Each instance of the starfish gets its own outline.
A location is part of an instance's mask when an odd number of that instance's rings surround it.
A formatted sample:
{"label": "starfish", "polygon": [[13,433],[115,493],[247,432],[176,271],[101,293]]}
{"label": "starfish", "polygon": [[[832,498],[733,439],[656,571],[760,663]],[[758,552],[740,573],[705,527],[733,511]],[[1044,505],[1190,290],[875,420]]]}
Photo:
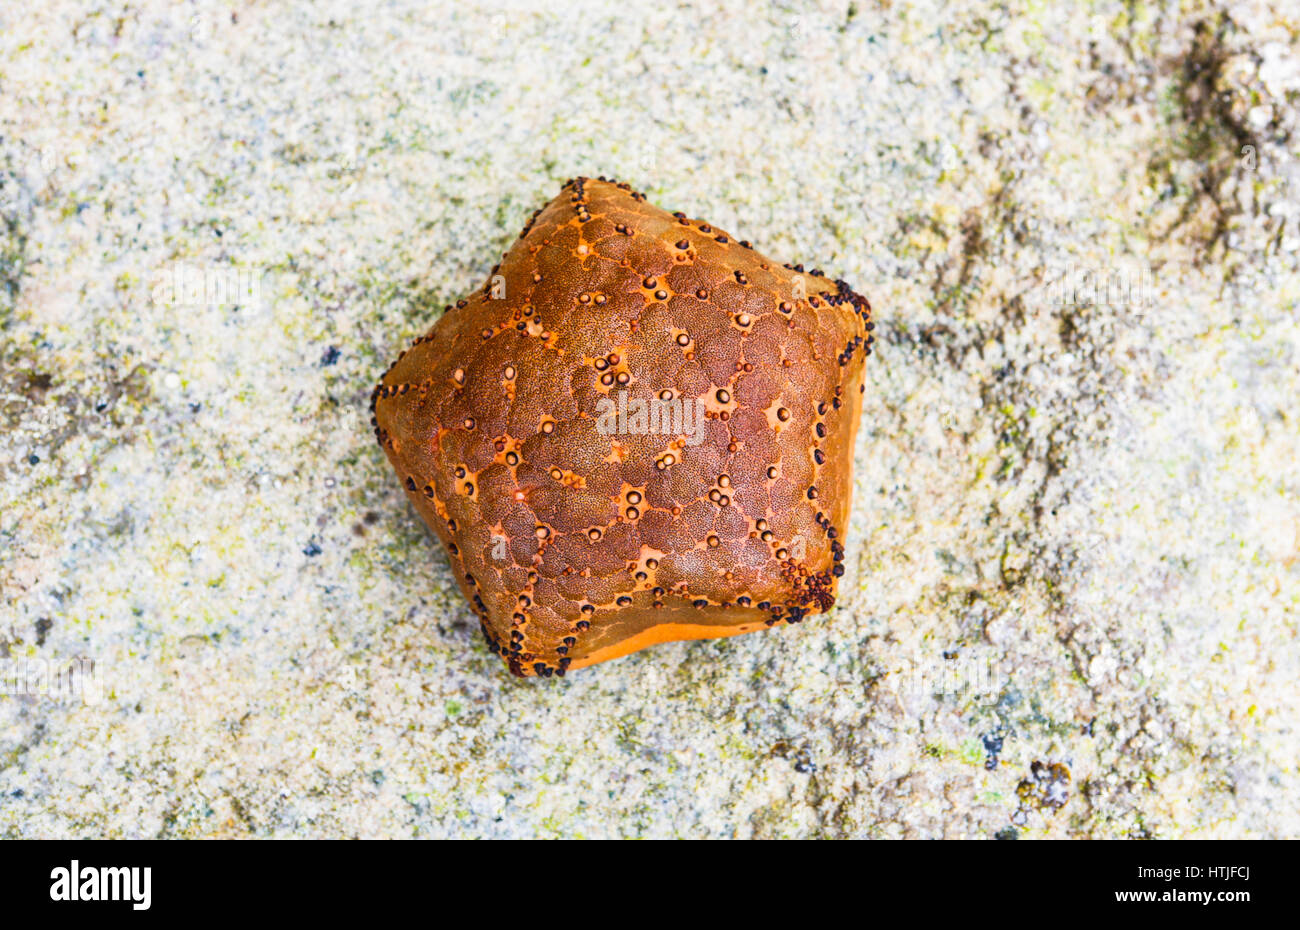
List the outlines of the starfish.
{"label": "starfish", "polygon": [[443,543],[459,585],[480,619],[484,639],[517,676],[557,676],[662,642],[727,636],[798,622],[833,605],[845,555],[843,537],[850,506],[852,461],[873,325],[869,303],[844,283],[799,265],[779,264],[711,224],[659,209],[625,183],[577,177],[532,218],[481,289],[447,309],[389,368],[372,394],[374,432],[419,515]]}

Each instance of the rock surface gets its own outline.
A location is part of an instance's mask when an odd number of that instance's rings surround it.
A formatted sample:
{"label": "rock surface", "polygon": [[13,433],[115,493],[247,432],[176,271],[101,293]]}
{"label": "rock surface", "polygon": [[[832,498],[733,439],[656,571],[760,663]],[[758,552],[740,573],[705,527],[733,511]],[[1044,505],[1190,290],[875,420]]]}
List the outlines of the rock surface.
{"label": "rock surface", "polygon": [[[563,15],[496,5],[144,4],[54,3],[0,8],[0,658],[11,695],[0,697],[0,836],[1300,836],[1300,471],[1298,48],[1284,4],[826,3],[787,13],[726,4],[700,12],[638,0]],[[878,325],[858,443],[847,565],[837,609],[794,630],[651,649],[558,681],[507,679],[368,431],[374,374],[487,273],[532,210],[571,176],[606,174],[755,239],[773,256],[812,256],[870,296]]]}

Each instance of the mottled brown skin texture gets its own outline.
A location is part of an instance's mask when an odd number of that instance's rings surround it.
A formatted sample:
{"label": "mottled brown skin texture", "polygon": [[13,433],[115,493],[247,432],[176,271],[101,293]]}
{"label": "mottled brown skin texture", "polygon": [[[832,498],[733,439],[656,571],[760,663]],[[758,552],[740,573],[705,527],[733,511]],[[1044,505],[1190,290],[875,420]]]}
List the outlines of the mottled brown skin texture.
{"label": "mottled brown skin texture", "polygon": [[[536,213],[482,289],[453,306],[388,369],[372,396],[376,435],[419,514],[443,543],[459,584],[480,618],[485,640],[516,675],[558,675],[660,642],[732,635],[802,620],[832,607],[842,566],[864,366],[872,344],[870,306],[843,282],[771,260],[710,224],[656,208],[624,183],[578,178]],[[601,416],[622,391],[630,402],[658,398],[698,401],[706,412],[692,433],[601,430]]]}

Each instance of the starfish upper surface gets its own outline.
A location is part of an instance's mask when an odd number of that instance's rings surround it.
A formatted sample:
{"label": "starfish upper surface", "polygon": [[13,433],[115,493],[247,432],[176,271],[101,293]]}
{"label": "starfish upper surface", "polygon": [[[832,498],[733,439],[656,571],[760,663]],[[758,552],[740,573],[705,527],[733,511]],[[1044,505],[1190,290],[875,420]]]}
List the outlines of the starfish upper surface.
{"label": "starfish upper surface", "polygon": [[842,566],[864,366],[872,345],[870,306],[846,284],[799,265],[781,265],[708,223],[658,209],[627,185],[578,177],[535,214],[482,288],[452,307],[391,366],[373,393],[374,431],[416,509],[445,546],[457,580],[479,616],[487,644],[519,675],[558,675],[664,641],[725,636],[795,622],[832,606]]}

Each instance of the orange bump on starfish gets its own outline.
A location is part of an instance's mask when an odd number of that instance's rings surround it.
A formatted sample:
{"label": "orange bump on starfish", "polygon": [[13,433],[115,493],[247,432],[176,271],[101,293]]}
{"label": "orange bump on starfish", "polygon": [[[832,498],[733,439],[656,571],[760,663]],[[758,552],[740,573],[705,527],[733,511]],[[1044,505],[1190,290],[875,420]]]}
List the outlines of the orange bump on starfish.
{"label": "orange bump on starfish", "polygon": [[870,305],[846,284],[799,265],[782,265],[707,223],[656,208],[626,184],[578,177],[536,213],[480,290],[455,304],[388,369],[372,396],[374,432],[418,512],[445,546],[456,578],[480,619],[485,640],[516,675],[558,675],[665,641],[728,636],[802,620],[832,607],[842,566],[865,362],[873,344]]}

